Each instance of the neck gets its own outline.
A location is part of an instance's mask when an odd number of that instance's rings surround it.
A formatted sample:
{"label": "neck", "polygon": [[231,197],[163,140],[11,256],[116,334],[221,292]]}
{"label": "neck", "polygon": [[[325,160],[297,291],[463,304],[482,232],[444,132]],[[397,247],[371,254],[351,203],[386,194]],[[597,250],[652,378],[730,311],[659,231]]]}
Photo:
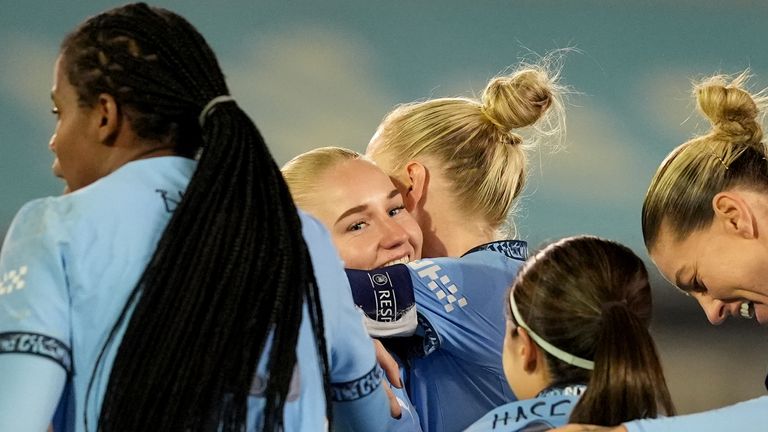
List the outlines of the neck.
{"label": "neck", "polygon": [[434,208],[438,206],[433,205],[432,208],[423,208],[415,215],[418,222],[423,231],[424,239],[422,257],[459,257],[476,246],[497,240],[495,230],[486,223],[479,221],[473,221],[456,213],[455,208],[451,212]]}
{"label": "neck", "polygon": [[121,147],[115,147],[110,153],[105,167],[107,171],[104,176],[118,169],[122,166],[130,162],[149,158],[167,156],[174,156],[176,153],[171,145],[166,146],[143,146]]}

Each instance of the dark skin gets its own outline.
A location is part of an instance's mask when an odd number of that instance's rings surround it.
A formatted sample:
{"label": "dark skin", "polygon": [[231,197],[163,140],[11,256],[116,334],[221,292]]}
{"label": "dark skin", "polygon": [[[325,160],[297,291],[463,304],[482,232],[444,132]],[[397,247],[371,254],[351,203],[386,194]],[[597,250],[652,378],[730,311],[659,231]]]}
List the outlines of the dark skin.
{"label": "dark skin", "polygon": [[75,191],[109,174],[129,162],[152,157],[176,155],[173,143],[143,139],[135,133],[126,116],[112,95],[105,93],[100,94],[93,106],[81,106],[76,90],[66,77],[62,57],[58,58],[54,71],[54,80],[51,94],[53,103],[53,112],[57,117],[56,128],[48,146],[57,155],[52,168],[55,175],[65,180],[68,191]]}

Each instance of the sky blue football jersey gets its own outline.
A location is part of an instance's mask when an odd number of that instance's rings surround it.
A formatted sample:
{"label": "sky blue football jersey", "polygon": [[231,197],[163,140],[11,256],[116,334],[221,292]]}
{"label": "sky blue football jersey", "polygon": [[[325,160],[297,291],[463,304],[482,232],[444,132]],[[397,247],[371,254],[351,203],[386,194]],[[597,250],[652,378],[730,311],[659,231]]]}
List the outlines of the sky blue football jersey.
{"label": "sky blue football jersey", "polygon": [[710,432],[738,431],[743,432],[762,432],[768,429],[768,395],[719,409],[700,413],[671,417],[635,421],[623,424],[629,432],[662,432],[685,431]]}
{"label": "sky blue football jersey", "polygon": [[505,296],[527,254],[527,245],[523,241],[507,240],[479,246],[460,258],[431,258],[369,271],[347,269],[356,304],[365,314],[369,331],[373,325],[379,331],[390,322],[398,330],[382,331],[400,335],[409,325],[395,323],[409,319],[415,303],[418,320],[417,332],[419,336],[405,357],[407,361],[406,384],[411,401],[419,415],[423,430],[429,432],[462,430],[494,408],[515,400],[503,373],[501,358],[505,328]]}
{"label": "sky blue football jersey", "polygon": [[[31,201],[19,211],[5,239],[0,261],[0,383],[0,430],[45,430],[58,405],[57,431],[84,431],[84,414],[93,431],[118,345],[110,345],[94,381],[92,393],[86,404],[86,390],[98,356],[112,326],[148,262],[171,215],[178,204],[197,163],[181,157],[159,157],[132,162],[87,187],[68,195]],[[311,254],[321,296],[333,386],[334,410],[339,430],[351,430],[365,424],[366,430],[384,430],[389,414],[386,396],[380,384],[384,374],[376,364],[373,346],[362,325],[361,316],[352,303],[349,286],[338,257],[323,226],[302,213],[303,233]],[[315,431],[325,428],[325,398],[313,335],[305,307],[297,349],[298,363],[285,412],[286,430]],[[254,378],[249,406],[250,430],[259,422],[264,400],[260,395],[263,390],[263,363]]]}

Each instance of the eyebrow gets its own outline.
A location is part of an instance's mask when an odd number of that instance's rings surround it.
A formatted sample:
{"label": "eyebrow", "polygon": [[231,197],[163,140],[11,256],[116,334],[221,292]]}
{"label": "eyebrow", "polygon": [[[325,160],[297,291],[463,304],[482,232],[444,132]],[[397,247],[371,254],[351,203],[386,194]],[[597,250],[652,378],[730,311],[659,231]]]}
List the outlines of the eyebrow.
{"label": "eyebrow", "polygon": [[[343,212],[337,219],[333,224],[337,223],[346,217],[352,214],[364,211],[369,206],[365,205],[360,205],[351,208]],[[399,193],[398,189],[394,188],[387,196],[387,199],[390,199],[398,195]]]}
{"label": "eyebrow", "polygon": [[360,205],[351,208],[342,213],[337,219],[335,223],[337,223],[346,217],[352,214],[364,211],[367,207],[367,205]]}

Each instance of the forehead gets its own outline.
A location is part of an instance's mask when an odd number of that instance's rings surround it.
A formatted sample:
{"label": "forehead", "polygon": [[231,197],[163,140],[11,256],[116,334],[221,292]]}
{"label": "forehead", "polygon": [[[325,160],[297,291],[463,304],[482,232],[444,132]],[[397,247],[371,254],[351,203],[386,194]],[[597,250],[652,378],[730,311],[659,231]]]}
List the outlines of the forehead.
{"label": "forehead", "polygon": [[385,199],[395,188],[389,177],[375,165],[367,160],[356,159],[341,162],[329,169],[319,178],[318,197],[325,207],[329,207],[341,213],[351,207],[369,203],[374,200]]}
{"label": "forehead", "polygon": [[76,96],[73,86],[70,84],[65,72],[66,70],[63,58],[60,54],[53,67],[53,80],[51,92],[52,97],[58,100],[63,100]]}

